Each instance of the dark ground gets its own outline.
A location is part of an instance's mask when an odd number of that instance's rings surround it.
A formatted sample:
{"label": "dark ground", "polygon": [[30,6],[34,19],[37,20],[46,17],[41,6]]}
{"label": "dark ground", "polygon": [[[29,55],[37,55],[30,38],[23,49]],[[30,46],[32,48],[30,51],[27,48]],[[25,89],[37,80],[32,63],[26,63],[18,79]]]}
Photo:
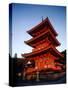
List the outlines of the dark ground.
{"label": "dark ground", "polygon": [[66,75],[64,75],[64,76],[56,80],[46,80],[34,81],[36,80],[30,81],[26,80],[24,81],[20,79],[19,78],[16,82],[16,86],[27,86],[40,85],[44,85],[57,84],[65,84],[66,82]]}

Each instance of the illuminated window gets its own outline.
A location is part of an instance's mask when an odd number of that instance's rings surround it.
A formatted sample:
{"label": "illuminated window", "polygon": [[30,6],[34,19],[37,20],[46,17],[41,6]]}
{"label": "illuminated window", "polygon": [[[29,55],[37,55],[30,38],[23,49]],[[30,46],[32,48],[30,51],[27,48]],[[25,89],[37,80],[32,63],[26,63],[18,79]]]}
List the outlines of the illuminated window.
{"label": "illuminated window", "polygon": [[28,60],[27,64],[31,64],[30,60],[29,62]]}
{"label": "illuminated window", "polygon": [[21,73],[18,73],[19,78],[21,75]]}
{"label": "illuminated window", "polygon": [[45,65],[44,68],[47,68],[47,65]]}

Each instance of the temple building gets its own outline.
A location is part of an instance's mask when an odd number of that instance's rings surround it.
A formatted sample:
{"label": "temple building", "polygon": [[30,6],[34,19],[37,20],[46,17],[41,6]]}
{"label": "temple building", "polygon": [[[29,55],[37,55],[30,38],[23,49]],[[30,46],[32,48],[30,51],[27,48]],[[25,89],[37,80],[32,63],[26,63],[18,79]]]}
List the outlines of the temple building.
{"label": "temple building", "polygon": [[[24,78],[28,79],[26,80],[37,79],[35,80],[39,81],[39,76],[41,71],[44,71],[45,74],[47,70],[50,70],[54,72],[54,71],[58,71],[58,72],[62,70],[61,65],[59,62],[56,62],[60,59],[59,58],[63,59],[64,55],[59,52],[56,48],[56,47],[60,45],[60,43],[56,38],[58,34],[54,28],[53,27],[49,19],[48,18],[48,17],[45,19],[39,24],[30,30],[26,32],[32,36],[32,38],[30,40],[26,41],[24,41],[25,43],[33,48],[32,51],[32,52],[24,54],[22,54],[22,55],[27,62],[26,68],[24,70],[23,74]],[[32,64],[33,66],[33,67],[31,66]],[[44,76],[45,78],[45,75]]]}

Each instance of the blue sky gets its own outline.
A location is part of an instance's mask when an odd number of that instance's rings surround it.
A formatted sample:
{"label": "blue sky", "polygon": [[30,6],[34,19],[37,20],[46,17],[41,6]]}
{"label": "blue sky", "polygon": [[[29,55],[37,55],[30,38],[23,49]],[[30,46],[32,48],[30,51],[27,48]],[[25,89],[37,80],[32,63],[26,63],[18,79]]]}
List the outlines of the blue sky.
{"label": "blue sky", "polygon": [[60,51],[62,51],[66,49],[66,7],[62,6],[52,6],[42,5],[38,5],[22,4],[13,4],[12,11],[12,55],[13,57],[16,52],[19,58],[20,56],[21,58],[21,54],[23,53],[27,53],[32,51],[32,48],[24,43],[24,41],[26,41],[30,39],[31,37],[26,31],[30,30],[32,28],[38,24],[42,21],[42,15],[44,20],[47,16],[48,17],[51,23],[55,29],[58,34],[57,38],[58,40],[61,44],[61,45],[56,48]]}

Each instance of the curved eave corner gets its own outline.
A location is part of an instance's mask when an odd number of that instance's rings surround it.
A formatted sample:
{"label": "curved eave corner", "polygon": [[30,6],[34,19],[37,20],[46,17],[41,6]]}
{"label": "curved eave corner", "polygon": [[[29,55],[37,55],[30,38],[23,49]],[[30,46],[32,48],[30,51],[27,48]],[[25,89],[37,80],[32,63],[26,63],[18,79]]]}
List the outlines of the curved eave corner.
{"label": "curved eave corner", "polygon": [[30,45],[28,42],[29,41],[24,41],[25,44]]}
{"label": "curved eave corner", "polygon": [[26,41],[23,42],[33,48],[35,48],[33,45]]}

